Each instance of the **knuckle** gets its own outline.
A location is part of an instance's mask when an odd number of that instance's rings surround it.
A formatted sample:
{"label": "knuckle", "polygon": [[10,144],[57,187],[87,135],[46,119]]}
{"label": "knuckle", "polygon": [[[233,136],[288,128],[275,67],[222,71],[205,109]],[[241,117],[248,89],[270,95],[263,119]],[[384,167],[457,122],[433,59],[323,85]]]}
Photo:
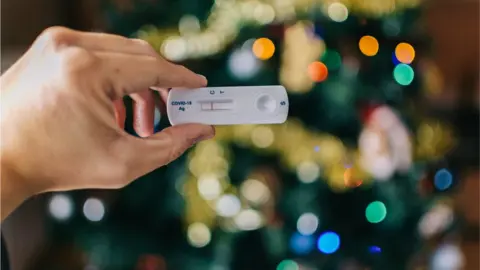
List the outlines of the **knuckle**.
{"label": "knuckle", "polygon": [[61,67],[69,76],[82,75],[84,71],[90,71],[97,66],[99,60],[96,56],[84,49],[76,47],[72,47],[67,50],[63,51],[60,57],[61,59]]}
{"label": "knuckle", "polygon": [[140,39],[133,39],[133,41],[145,50],[145,52],[149,54],[149,55],[156,56],[158,55],[156,50],[150,45],[150,43],[144,40]]}
{"label": "knuckle", "polygon": [[57,48],[66,45],[69,43],[72,32],[70,29],[64,27],[58,26],[54,26],[48,28],[43,31],[39,38],[39,40],[40,40]]}

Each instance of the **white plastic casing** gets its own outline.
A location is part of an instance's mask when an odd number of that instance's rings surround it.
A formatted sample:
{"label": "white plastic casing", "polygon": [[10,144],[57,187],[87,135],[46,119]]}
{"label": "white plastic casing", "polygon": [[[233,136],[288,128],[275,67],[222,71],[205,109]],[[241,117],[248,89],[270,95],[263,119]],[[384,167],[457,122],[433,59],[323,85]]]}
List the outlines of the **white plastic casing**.
{"label": "white plastic casing", "polygon": [[229,87],[209,87],[194,89],[172,89],[169,94],[167,104],[167,111],[169,120],[172,125],[176,125],[188,123],[195,123],[211,125],[230,125],[253,124],[278,124],[283,123],[287,120],[289,104],[287,93],[285,87],[280,86],[251,86]]}

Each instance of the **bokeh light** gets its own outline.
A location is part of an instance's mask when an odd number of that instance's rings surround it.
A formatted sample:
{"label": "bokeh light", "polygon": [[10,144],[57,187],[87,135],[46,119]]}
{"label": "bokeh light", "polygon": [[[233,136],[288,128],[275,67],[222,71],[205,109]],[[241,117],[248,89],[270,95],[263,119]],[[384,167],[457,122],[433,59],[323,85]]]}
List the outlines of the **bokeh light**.
{"label": "bokeh light", "polygon": [[465,265],[465,257],[461,250],[459,246],[451,244],[445,244],[438,248],[434,254],[431,261],[430,269],[462,269]]}
{"label": "bokeh light", "polygon": [[263,60],[267,60],[271,58],[274,54],[275,50],[275,46],[273,42],[270,39],[266,38],[259,38],[253,43],[252,50],[255,56],[260,59]]}
{"label": "bokeh light", "polygon": [[202,197],[207,200],[212,200],[217,198],[221,194],[222,190],[221,184],[216,176],[212,174],[208,174],[206,175],[202,175],[198,180],[197,184],[199,192]]}
{"label": "bokeh light", "polygon": [[426,213],[422,217],[418,225],[419,234],[425,238],[429,238],[442,232],[446,230],[451,225],[454,220],[454,216],[453,209],[449,206],[443,203],[439,203],[433,207]]}
{"label": "bokeh light", "polygon": [[395,66],[401,63],[397,58],[395,52],[392,52],[392,61]]}
{"label": "bokeh light", "polygon": [[370,203],[367,207],[365,212],[367,220],[371,223],[378,223],[384,220],[387,214],[387,210],[385,204],[379,201],[375,201]]}
{"label": "bokeh light", "polygon": [[51,216],[56,219],[61,221],[69,219],[72,216],[73,212],[73,202],[71,198],[67,195],[63,194],[56,194],[52,196],[48,205],[49,211]]}
{"label": "bokeh light", "polygon": [[261,148],[266,148],[272,145],[275,139],[274,134],[271,128],[267,126],[256,126],[252,131],[251,136],[252,142],[256,147]]}
{"label": "bokeh light", "polygon": [[187,14],[187,15],[182,16],[182,17],[179,22],[179,30],[180,34],[185,35],[196,33],[200,31],[200,24],[199,20],[196,16]]}
{"label": "bokeh light", "polygon": [[276,270],[299,270],[299,266],[295,261],[289,260],[284,260],[280,262],[277,267]]}
{"label": "bokeh light", "polygon": [[434,184],[437,189],[441,191],[448,190],[446,189],[450,188],[453,182],[453,177],[451,173],[446,169],[441,169],[437,171],[434,177]]}
{"label": "bokeh light", "polygon": [[359,48],[362,53],[367,56],[374,56],[378,53],[379,49],[379,44],[376,38],[372,36],[368,36],[368,35],[362,37],[359,42]]}
{"label": "bokeh light", "polygon": [[261,181],[254,179],[249,179],[245,181],[244,181],[241,186],[240,188],[242,196],[246,199],[252,203],[256,205],[260,205],[263,204],[269,200],[271,195],[269,188],[263,183]]}
{"label": "bokeh light", "polygon": [[102,201],[96,198],[90,198],[85,201],[83,208],[83,211],[84,215],[88,220],[93,222],[97,222],[102,220],[105,214],[105,207]]}
{"label": "bokeh light", "polygon": [[347,168],[344,173],[344,182],[346,187],[359,187],[362,183],[364,181],[360,180],[354,179],[353,174],[353,170],[349,164],[346,164],[345,167],[347,167]]}
{"label": "bokeh light", "polygon": [[328,70],[327,66],[323,63],[319,61],[316,61],[311,63],[308,67],[308,73],[311,80],[315,82],[321,82],[326,80],[328,76]]}
{"label": "bokeh light", "polygon": [[317,229],[319,224],[319,220],[317,216],[315,214],[311,213],[305,213],[301,215],[297,221],[297,229],[301,235],[310,235],[314,233]]}
{"label": "bokeh light", "polygon": [[190,245],[194,247],[200,248],[205,246],[208,245],[211,240],[211,234],[210,230],[205,224],[196,222],[198,223],[193,223],[188,226],[187,233],[187,239]]}
{"label": "bokeh light", "polygon": [[412,45],[403,42],[398,44],[395,49],[395,54],[397,59],[401,62],[405,64],[408,64],[412,63],[415,57],[415,50]]}
{"label": "bokeh light", "polygon": [[299,164],[297,168],[297,176],[300,181],[304,183],[311,183],[317,180],[320,174],[320,168],[318,164],[314,162],[310,161],[304,161]]}
{"label": "bokeh light", "polygon": [[345,21],[348,17],[349,11],[348,13],[348,9],[344,4],[337,2],[333,2],[335,3],[330,4],[328,8],[328,15],[330,18],[332,20],[336,22],[341,22]]}
{"label": "bokeh light", "polygon": [[290,247],[292,251],[296,254],[300,255],[304,255],[309,253],[313,250],[315,245],[315,241],[314,236],[310,235],[303,235],[297,232],[295,232],[290,239]]}
{"label": "bokeh light", "polygon": [[395,68],[393,73],[395,81],[399,84],[405,86],[410,85],[414,78],[414,71],[409,65],[401,63],[403,64],[398,64]]}
{"label": "bokeh light", "polygon": [[261,68],[261,63],[255,56],[250,49],[241,48],[232,52],[232,54],[230,55],[227,63],[229,72],[233,77],[239,80],[246,80],[250,79],[256,75],[257,75]]}
{"label": "bokeh light", "polygon": [[339,249],[340,245],[340,238],[337,233],[331,232],[326,232],[319,236],[317,245],[318,249],[323,253],[327,254],[331,254],[335,252]]}
{"label": "bokeh light", "polygon": [[226,194],[219,198],[216,204],[216,211],[218,215],[225,217],[232,217],[236,215],[240,212],[241,206],[240,200],[234,195],[230,194]]}
{"label": "bokeh light", "polygon": [[250,209],[245,209],[247,210],[242,210],[234,219],[235,225],[236,225],[238,229],[245,231],[249,231],[258,229],[263,226],[264,221],[262,215],[257,211]]}
{"label": "bokeh light", "polygon": [[329,70],[335,70],[339,68],[340,68],[342,61],[340,54],[336,51],[332,50],[327,50],[323,55],[321,59],[324,64],[325,64],[327,68],[327,72]]}
{"label": "bokeh light", "polygon": [[381,248],[377,246],[370,246],[369,249],[370,253],[375,253],[373,254],[380,253],[381,253]]}

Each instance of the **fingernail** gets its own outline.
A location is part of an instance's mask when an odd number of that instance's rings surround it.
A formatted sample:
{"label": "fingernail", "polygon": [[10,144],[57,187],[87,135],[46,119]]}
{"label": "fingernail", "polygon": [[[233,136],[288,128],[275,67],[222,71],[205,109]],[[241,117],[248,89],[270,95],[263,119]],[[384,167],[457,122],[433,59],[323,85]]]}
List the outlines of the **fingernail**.
{"label": "fingernail", "polygon": [[193,140],[193,144],[199,143],[199,142],[213,138],[215,135],[215,130],[213,126],[211,126],[211,131],[207,133],[203,134],[195,139]]}
{"label": "fingernail", "polygon": [[204,86],[205,85],[207,85],[208,81],[206,77],[200,74],[196,74],[201,78],[202,78]]}

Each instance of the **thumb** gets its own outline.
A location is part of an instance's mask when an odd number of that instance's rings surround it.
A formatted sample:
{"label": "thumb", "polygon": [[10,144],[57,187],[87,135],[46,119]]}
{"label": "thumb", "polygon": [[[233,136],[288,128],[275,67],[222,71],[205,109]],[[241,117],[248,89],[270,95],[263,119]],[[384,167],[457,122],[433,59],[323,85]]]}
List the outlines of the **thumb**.
{"label": "thumb", "polygon": [[187,150],[195,144],[201,141],[209,139],[214,137],[215,131],[213,126],[194,124],[187,124],[169,127],[154,135],[144,139],[136,138],[135,143],[131,145],[129,168],[132,175],[131,179],[135,179],[171,162],[178,158]]}

